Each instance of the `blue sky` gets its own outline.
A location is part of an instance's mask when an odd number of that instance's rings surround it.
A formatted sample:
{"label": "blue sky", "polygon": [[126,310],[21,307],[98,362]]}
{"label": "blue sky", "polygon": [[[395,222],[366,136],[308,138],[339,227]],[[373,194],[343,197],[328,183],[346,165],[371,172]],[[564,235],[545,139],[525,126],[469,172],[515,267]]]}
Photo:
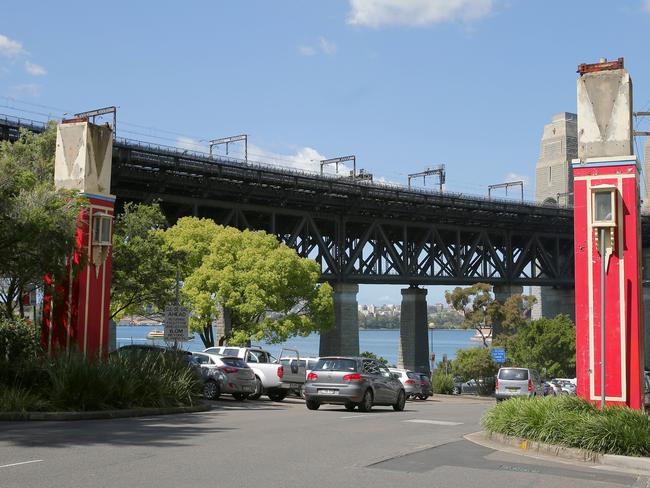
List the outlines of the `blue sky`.
{"label": "blue sky", "polygon": [[[518,178],[527,181],[526,196],[532,199],[535,167],[542,129],[554,113],[575,110],[575,70],[578,63],[623,56],[635,84],[635,110],[650,108],[650,68],[647,38],[650,22],[650,0],[589,1],[461,0],[390,0],[252,1],[110,2],[101,5],[85,2],[15,2],[0,15],[0,113],[19,114],[37,119],[109,105],[118,105],[118,126],[121,136],[201,149],[207,139],[244,132],[250,134],[250,158],[291,166],[315,168],[320,158],[356,153],[359,166],[391,182],[406,182],[406,174],[440,163],[447,164],[447,191],[486,195],[488,185]],[[399,303],[399,287],[362,286],[359,298],[360,303]],[[444,288],[431,288],[429,302],[443,301]]]}

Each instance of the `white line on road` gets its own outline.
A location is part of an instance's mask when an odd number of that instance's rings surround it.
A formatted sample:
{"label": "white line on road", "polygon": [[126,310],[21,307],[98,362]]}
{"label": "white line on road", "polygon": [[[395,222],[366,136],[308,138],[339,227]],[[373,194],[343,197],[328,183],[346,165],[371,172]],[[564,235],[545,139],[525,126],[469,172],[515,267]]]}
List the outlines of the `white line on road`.
{"label": "white line on road", "polygon": [[9,464],[4,465],[0,465],[0,469],[10,467],[22,465],[34,463],[43,462],[43,460],[29,460],[31,461],[27,461]]}
{"label": "white line on road", "polygon": [[418,423],[431,424],[436,425],[440,425],[453,426],[462,425],[462,422],[455,422],[445,421],[435,420],[415,419],[411,419],[409,420],[405,420],[402,422]]}

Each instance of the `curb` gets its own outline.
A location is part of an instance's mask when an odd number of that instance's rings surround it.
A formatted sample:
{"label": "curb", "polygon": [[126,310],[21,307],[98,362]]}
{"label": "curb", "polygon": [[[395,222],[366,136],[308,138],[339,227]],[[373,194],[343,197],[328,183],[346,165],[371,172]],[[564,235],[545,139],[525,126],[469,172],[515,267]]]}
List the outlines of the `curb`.
{"label": "curb", "polygon": [[633,470],[641,474],[650,475],[650,458],[604,454],[592,451],[555,445],[509,436],[503,434],[482,431],[465,435],[465,439],[474,443],[499,450],[499,446],[506,447],[506,450],[527,456],[556,457],[564,460],[568,459],[593,466],[601,466],[616,469]]}
{"label": "curb", "polygon": [[165,415],[200,412],[208,411],[212,408],[210,404],[204,403],[192,406],[168,407],[159,408],[151,407],[113,410],[95,411],[67,412],[0,412],[0,421],[59,421],[82,420],[113,419],[157,415]]}

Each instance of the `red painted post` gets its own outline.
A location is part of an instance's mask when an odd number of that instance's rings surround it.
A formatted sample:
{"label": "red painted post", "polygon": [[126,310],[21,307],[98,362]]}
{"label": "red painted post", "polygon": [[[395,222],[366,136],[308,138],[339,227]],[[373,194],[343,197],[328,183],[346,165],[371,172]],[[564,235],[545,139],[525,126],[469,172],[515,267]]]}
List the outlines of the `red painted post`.
{"label": "red painted post", "polygon": [[115,197],[109,194],[110,186],[112,151],[112,132],[109,127],[94,125],[85,120],[59,124],[58,130],[55,169],[55,182],[58,188],[74,189],[79,190],[86,203],[79,214],[75,249],[69,261],[66,279],[61,283],[54,283],[50,277],[45,278],[47,293],[44,300],[42,343],[48,352],[77,350],[87,357],[106,356],[108,352],[111,269],[111,244]]}
{"label": "red painted post", "polygon": [[606,405],[626,405],[635,409],[642,409],[644,364],[643,315],[641,261],[639,166],[632,147],[632,87],[629,75],[620,61],[615,64],[604,62],[582,72],[578,80],[578,131],[579,159],[573,160],[576,318],[576,355],[577,395],[599,405],[603,397]]}

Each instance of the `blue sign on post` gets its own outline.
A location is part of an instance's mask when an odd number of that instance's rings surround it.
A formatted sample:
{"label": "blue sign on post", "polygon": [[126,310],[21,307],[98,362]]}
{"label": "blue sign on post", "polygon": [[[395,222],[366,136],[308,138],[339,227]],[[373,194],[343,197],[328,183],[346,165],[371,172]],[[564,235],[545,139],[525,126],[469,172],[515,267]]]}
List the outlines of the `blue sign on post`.
{"label": "blue sign on post", "polygon": [[495,362],[500,363],[504,363],[505,361],[505,349],[501,348],[494,348],[492,349],[491,350],[491,355]]}

